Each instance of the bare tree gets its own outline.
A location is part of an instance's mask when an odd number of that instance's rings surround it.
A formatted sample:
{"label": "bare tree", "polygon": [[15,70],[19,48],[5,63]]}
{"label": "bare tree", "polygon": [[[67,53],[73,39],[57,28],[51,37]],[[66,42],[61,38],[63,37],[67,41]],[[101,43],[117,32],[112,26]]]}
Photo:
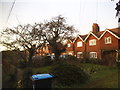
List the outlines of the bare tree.
{"label": "bare tree", "polygon": [[74,27],[66,24],[66,22],[65,18],[60,15],[56,17],[49,21],[46,21],[44,24],[43,36],[44,40],[46,40],[49,44],[53,53],[55,54],[55,59],[58,60],[61,53],[65,51],[65,45],[63,44],[65,40],[66,40],[72,36],[75,31]]}
{"label": "bare tree", "polygon": [[12,29],[8,28],[2,32],[3,38],[4,39],[0,42],[9,49],[12,50],[26,50],[28,53],[28,65],[31,66],[32,60],[32,58],[35,52],[35,50],[42,46],[42,45],[44,41],[41,36],[43,28],[42,26],[41,28],[42,24],[38,24],[40,25],[36,24],[32,25],[28,24],[29,25],[23,25],[25,26],[19,25],[16,27]]}
{"label": "bare tree", "polygon": [[24,26],[20,25],[16,27],[13,29],[8,28],[5,30],[4,30],[2,34],[4,35],[4,39],[2,40],[2,44],[6,46],[12,50],[27,50],[29,55],[28,59],[29,63],[30,66],[32,62],[32,58],[34,54],[36,49],[40,48],[45,42],[49,43],[50,46],[52,51],[55,55],[55,59],[58,60],[58,56],[59,57],[61,53],[65,51],[65,45],[63,44],[65,40],[66,40],[70,37],[72,36],[75,31],[74,27],[66,24],[66,22],[65,18],[60,15],[56,17],[49,21],[47,21],[44,23],[37,24],[37,23],[33,25],[31,25],[29,24]]}

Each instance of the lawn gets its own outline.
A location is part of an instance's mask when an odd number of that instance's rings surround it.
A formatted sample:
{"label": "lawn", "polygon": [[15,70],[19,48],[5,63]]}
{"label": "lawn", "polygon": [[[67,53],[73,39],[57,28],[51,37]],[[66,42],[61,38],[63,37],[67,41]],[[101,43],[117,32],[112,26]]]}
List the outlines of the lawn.
{"label": "lawn", "polygon": [[[93,64],[83,63],[85,64],[81,63],[83,64],[75,64],[80,67],[85,71],[90,74],[91,78],[90,79],[87,83],[83,84],[78,84],[80,83],[70,86],[65,86],[53,85],[53,89],[54,87],[57,88],[55,87],[60,88],[118,88],[118,69],[116,67],[112,67],[100,65]],[[39,73],[50,73],[48,72],[52,69],[51,68],[56,66],[57,65],[53,65],[51,66],[47,66],[38,68],[34,68],[34,70],[33,68],[34,74]]]}
{"label": "lawn", "polygon": [[102,70],[92,74],[91,76],[91,80],[85,85],[84,84],[83,88],[118,88],[118,75],[117,68],[110,68],[108,69]]}

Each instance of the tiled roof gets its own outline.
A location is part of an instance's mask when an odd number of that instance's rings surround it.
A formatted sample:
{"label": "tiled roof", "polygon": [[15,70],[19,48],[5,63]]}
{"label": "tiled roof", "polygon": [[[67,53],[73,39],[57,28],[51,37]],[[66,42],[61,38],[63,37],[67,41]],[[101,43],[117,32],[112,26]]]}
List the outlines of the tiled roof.
{"label": "tiled roof", "polygon": [[104,31],[101,31],[97,33],[94,33],[98,38],[102,35]]}
{"label": "tiled roof", "polygon": [[84,35],[79,35],[84,41],[85,39],[86,38],[88,34]]}
{"label": "tiled roof", "polygon": [[[115,28],[113,29],[105,29],[107,30],[96,32],[98,33],[90,32],[93,34],[98,38],[101,38],[105,31],[108,30],[114,34],[112,35],[115,35],[119,37],[120,37],[120,28]],[[84,34],[86,35],[78,35],[83,41],[87,38],[89,34]],[[76,37],[74,40],[73,38],[69,40],[73,41],[72,42],[76,40]]]}
{"label": "tiled roof", "polygon": [[[111,32],[119,37],[120,37],[120,28],[116,28],[112,29],[107,29],[107,30],[111,31]],[[91,32],[95,35],[99,38],[105,31],[106,30],[102,31],[101,31],[97,33],[93,33],[94,32]]]}
{"label": "tiled roof", "polygon": [[107,29],[110,31],[119,37],[120,37],[120,28],[116,28],[112,29]]}
{"label": "tiled roof", "polygon": [[73,38],[69,40],[73,41],[71,42],[73,42],[75,38]]}

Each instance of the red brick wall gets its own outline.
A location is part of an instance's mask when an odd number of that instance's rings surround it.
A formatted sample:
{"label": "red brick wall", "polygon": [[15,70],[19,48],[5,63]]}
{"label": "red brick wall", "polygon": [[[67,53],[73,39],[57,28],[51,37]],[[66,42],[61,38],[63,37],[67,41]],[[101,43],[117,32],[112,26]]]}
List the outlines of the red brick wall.
{"label": "red brick wall", "polygon": [[[100,58],[100,49],[99,40],[95,37],[92,35],[90,35],[88,39],[86,41],[86,51],[87,53],[92,52],[97,52],[97,58]],[[89,45],[89,40],[93,40],[91,39],[96,39],[96,45],[92,46]],[[86,56],[89,57],[89,55]]]}
{"label": "red brick wall", "polygon": [[71,47],[66,46],[66,51],[73,51],[73,42],[72,44],[69,40],[66,45],[70,44]]}
{"label": "red brick wall", "polygon": [[[87,56],[85,57],[89,57],[89,52],[97,52],[97,58],[100,59],[101,59],[102,54],[101,56],[102,50],[108,50],[106,51],[120,49],[120,40],[119,40],[114,36],[108,32],[106,32],[99,41],[94,35],[93,37],[92,33],[84,43],[79,37],[78,37],[74,43],[73,43],[70,41],[69,41],[66,43],[71,45],[71,47],[67,47],[66,45],[66,53],[71,53],[71,52],[75,55],[77,56],[77,52],[84,52],[82,53],[86,52],[87,54],[86,53]],[[105,44],[105,37],[111,37],[112,43],[110,44]],[[89,40],[93,40],[91,39],[96,39],[96,45],[92,46],[89,45]],[[78,42],[81,41],[82,42],[82,46],[81,47],[77,47],[77,42]],[[51,53],[49,50],[45,52],[50,53]]]}
{"label": "red brick wall", "polygon": [[[85,48],[85,45],[83,41],[78,37],[74,43],[74,47],[75,55],[77,55],[77,52],[84,52]],[[78,42],[81,41],[82,43],[82,47],[77,47],[77,42]]]}
{"label": "red brick wall", "polygon": [[[112,35],[108,32],[106,32],[102,38],[100,40],[100,48],[104,50],[109,50],[118,49],[118,39]],[[105,44],[105,37],[111,37],[112,43],[110,44]]]}

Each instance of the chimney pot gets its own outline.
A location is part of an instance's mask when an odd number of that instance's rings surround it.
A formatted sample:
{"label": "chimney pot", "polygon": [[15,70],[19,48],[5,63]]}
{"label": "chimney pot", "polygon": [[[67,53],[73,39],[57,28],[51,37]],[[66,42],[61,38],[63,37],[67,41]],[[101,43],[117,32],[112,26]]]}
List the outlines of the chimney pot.
{"label": "chimney pot", "polygon": [[99,32],[99,27],[97,23],[93,23],[92,30],[93,33],[95,33]]}

